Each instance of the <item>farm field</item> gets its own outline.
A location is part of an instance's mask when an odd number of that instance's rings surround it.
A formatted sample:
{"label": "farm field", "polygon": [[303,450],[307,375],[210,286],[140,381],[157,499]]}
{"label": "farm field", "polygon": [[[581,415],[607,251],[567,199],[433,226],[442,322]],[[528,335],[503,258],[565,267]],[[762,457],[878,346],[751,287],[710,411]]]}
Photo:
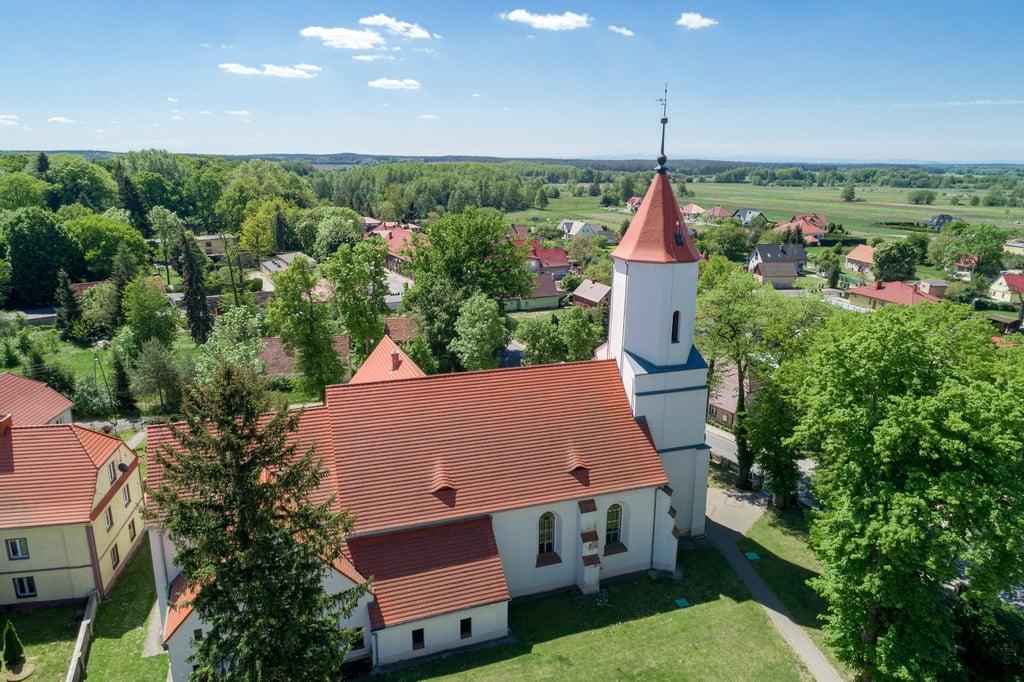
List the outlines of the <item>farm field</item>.
{"label": "farm field", "polygon": [[572,197],[565,185],[558,186],[563,196],[551,200],[547,208],[543,209],[531,208],[506,214],[506,218],[511,222],[517,224],[557,226],[560,221],[567,218],[600,224],[617,232],[624,220],[632,218],[632,214],[619,207],[606,208],[600,205],[601,197],[584,196],[580,197]]}
{"label": "farm field", "polygon": [[824,213],[830,222],[841,224],[848,230],[863,235],[906,235],[906,231],[873,227],[873,223],[880,221],[921,221],[939,213],[946,213],[971,222],[988,222],[1020,232],[1024,232],[1024,209],[1017,208],[973,206],[954,206],[949,203],[954,194],[948,190],[936,190],[938,197],[933,205],[914,205],[907,203],[907,188],[856,186],[856,196],[864,201],[844,202],[840,196],[841,188],[809,187],[766,187],[747,184],[692,183],[687,186],[696,195],[685,199],[708,209],[719,203],[732,211],[743,206],[762,210],[770,221],[785,220],[798,213]]}

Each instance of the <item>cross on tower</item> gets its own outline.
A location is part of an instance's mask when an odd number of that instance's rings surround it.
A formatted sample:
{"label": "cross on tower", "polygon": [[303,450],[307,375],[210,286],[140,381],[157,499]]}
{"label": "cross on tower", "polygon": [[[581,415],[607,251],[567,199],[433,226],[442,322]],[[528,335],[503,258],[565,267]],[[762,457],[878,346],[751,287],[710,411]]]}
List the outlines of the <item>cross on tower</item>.
{"label": "cross on tower", "polygon": [[667,82],[664,89],[663,97],[655,100],[662,105],[663,114],[660,120],[662,127],[661,144],[660,153],[657,159],[658,165],[655,170],[660,173],[665,173],[667,170],[666,164],[667,160],[665,153],[665,131],[668,120],[667,115]]}

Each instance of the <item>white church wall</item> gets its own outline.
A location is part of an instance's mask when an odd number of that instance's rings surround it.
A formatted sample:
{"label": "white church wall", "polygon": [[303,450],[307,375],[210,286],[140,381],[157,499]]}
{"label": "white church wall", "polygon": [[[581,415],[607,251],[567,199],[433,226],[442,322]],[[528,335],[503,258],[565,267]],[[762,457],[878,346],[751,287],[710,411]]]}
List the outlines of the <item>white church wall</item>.
{"label": "white church wall", "polygon": [[694,536],[703,534],[705,527],[705,516],[707,485],[708,449],[700,448],[660,454],[663,466],[670,480],[672,491],[672,504],[677,509],[676,526],[684,535]]}
{"label": "white church wall", "polygon": [[[410,622],[376,631],[374,635],[377,656],[376,665],[384,665],[409,658],[413,658],[503,637],[508,634],[507,613],[507,601],[461,610],[439,616]],[[417,629],[424,629],[424,648],[412,649],[412,632]],[[472,618],[472,636],[464,640],[461,636],[460,621],[465,618]]]}

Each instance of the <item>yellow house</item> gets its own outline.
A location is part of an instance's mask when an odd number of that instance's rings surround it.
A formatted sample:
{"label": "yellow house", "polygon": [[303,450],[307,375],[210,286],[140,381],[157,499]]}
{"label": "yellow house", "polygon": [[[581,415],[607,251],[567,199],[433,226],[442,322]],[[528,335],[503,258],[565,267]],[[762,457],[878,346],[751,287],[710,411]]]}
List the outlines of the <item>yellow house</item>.
{"label": "yellow house", "polygon": [[0,607],[76,602],[82,600],[94,589],[105,598],[143,537],[142,489],[138,458],[122,440],[73,424],[17,425],[10,414],[0,417],[0,562]]}

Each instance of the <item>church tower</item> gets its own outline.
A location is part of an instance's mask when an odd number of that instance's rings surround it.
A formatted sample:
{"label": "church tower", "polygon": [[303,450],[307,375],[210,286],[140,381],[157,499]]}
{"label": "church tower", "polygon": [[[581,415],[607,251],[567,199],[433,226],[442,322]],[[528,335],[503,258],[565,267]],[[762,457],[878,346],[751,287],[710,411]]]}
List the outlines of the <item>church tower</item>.
{"label": "church tower", "polygon": [[635,417],[646,423],[672,487],[672,504],[676,511],[676,527],[681,536],[698,536],[704,533],[709,448],[705,444],[704,430],[707,399],[707,364],[693,344],[699,255],[687,230],[668,178],[664,150],[664,128],[668,118],[662,117],[662,148],[654,178],[624,237],[613,253],[613,278],[609,318],[609,336],[603,357],[615,359]]}

